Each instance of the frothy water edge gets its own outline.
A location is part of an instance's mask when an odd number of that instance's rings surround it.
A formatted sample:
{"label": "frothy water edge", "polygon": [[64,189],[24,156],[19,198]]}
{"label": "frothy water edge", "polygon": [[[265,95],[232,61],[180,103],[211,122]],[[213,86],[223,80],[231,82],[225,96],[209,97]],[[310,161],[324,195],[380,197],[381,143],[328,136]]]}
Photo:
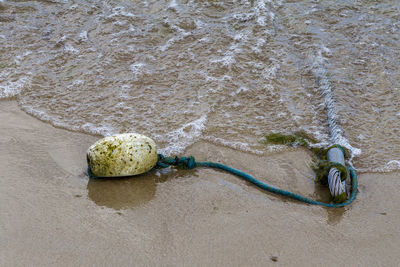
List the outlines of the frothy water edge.
{"label": "frothy water edge", "polygon": [[[324,98],[324,102],[326,107],[327,118],[328,128],[329,126],[330,137],[332,144],[338,144],[343,146],[349,149],[351,152],[350,164],[354,157],[361,155],[361,149],[354,147],[350,145],[349,140],[345,137],[345,133],[343,129],[339,126],[338,121],[337,107],[335,103],[334,95],[332,91],[330,82],[326,74],[327,72],[324,67],[324,63],[329,59],[324,58],[322,54],[323,50],[319,50],[314,62],[312,69],[316,80],[318,81],[321,92]],[[323,49],[327,51],[327,48]]]}
{"label": "frothy water edge", "polygon": [[[296,4],[279,1],[259,1],[236,4],[190,2],[186,4],[173,0],[166,5],[148,2],[139,4],[138,9],[119,1],[83,4],[91,13],[80,12],[79,3],[62,2],[67,7],[66,11],[57,10],[54,5],[48,9],[60,14],[62,22],[68,22],[69,28],[59,30],[50,23],[42,34],[39,27],[20,27],[23,36],[37,36],[38,45],[18,48],[15,54],[0,65],[0,98],[17,100],[24,111],[57,127],[104,136],[129,131],[146,133],[160,143],[161,152],[170,155],[183,153],[188,146],[202,140],[263,156],[281,148],[256,145],[257,139],[271,132],[291,132],[298,129],[303,130],[320,140],[322,145],[337,143],[349,148],[358,165],[362,162],[359,171],[387,172],[400,169],[399,159],[384,150],[381,158],[370,153],[385,146],[398,144],[384,135],[375,136],[375,131],[363,128],[353,132],[351,128],[355,124],[350,101],[344,98],[364,89],[362,82],[348,88],[339,85],[346,77],[337,73],[345,61],[336,60],[331,56],[339,51],[331,40],[344,33],[335,21],[335,5],[327,11],[330,17],[319,20],[325,2],[308,4],[313,8],[298,12]],[[352,12],[358,15],[357,9],[346,9],[346,4],[338,3],[338,21]],[[311,74],[305,86],[295,79],[303,67]],[[379,113],[388,103],[371,101],[375,113]],[[381,137],[387,138],[376,146],[366,142]],[[46,15],[46,3],[32,5]],[[0,32],[0,39],[12,40],[8,32]],[[147,116],[155,116],[149,122],[135,123],[135,121],[145,121]],[[334,29],[324,33],[327,22]],[[10,8],[20,8],[23,4],[13,3]],[[92,23],[102,23],[105,27],[94,27]],[[320,45],[322,39],[332,50]],[[161,111],[152,112],[156,108],[166,109],[165,114]],[[311,58],[303,61],[305,54],[311,54]],[[314,89],[310,85],[313,81],[319,85]],[[94,97],[85,103],[84,96]],[[369,169],[367,161],[361,161],[367,158],[372,163]],[[15,47],[11,40],[7,48]],[[352,42],[345,52],[350,53]],[[357,64],[363,63],[355,55]],[[6,9],[12,3],[5,1]],[[395,133],[397,124],[390,130]],[[359,96],[355,104],[361,103]],[[391,118],[386,118],[388,124]]]}

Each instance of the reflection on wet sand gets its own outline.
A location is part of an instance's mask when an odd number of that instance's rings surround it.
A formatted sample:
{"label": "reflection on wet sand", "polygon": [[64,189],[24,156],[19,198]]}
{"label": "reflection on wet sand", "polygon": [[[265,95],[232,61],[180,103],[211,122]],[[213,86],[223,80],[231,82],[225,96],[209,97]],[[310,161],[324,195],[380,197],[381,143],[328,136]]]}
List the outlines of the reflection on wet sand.
{"label": "reflection on wet sand", "polygon": [[118,210],[126,208],[134,208],[140,205],[148,202],[154,198],[156,191],[156,182],[154,178],[154,174],[145,174],[140,176],[117,179],[89,179],[87,186],[88,194],[89,198],[99,206],[104,206]]}
{"label": "reflection on wet sand", "polygon": [[106,179],[89,179],[87,186],[88,196],[93,202],[100,206],[104,206],[118,210],[123,209],[132,209],[148,202],[155,197],[157,184],[179,177],[185,177],[188,172],[184,170],[170,169],[154,170],[144,174],[136,176],[116,178]]}

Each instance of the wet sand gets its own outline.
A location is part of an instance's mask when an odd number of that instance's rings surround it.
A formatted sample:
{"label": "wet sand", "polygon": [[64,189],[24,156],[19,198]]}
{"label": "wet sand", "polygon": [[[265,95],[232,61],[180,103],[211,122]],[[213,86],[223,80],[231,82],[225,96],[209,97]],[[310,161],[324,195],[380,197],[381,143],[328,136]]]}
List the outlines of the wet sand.
{"label": "wet sand", "polygon": [[[231,265],[260,266],[308,266],[312,264],[320,266],[397,266],[400,262],[400,214],[399,203],[400,173],[379,174],[367,173],[359,175],[360,191],[356,201],[348,208],[330,209],[307,205],[263,192],[235,176],[209,169],[199,169],[188,171],[163,170],[134,178],[109,181],[90,181],[86,174],[85,151],[98,137],[55,128],[22,112],[14,101],[0,101],[0,266],[130,266],[134,265],[177,266]],[[260,157],[213,145],[206,142],[199,142],[188,149],[185,154],[192,154],[199,160],[209,160],[222,162],[252,174],[270,184],[322,200],[327,200],[328,192],[326,188],[315,185],[311,178],[312,172],[307,166],[310,161],[308,152],[298,149],[283,153],[276,153],[268,157]]]}

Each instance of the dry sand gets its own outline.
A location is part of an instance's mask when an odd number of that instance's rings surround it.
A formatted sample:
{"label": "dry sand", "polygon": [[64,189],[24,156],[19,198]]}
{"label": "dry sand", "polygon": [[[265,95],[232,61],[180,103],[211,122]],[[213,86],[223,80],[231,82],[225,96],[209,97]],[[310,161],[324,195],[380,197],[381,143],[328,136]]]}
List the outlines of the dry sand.
{"label": "dry sand", "polygon": [[[198,169],[190,171],[169,171],[155,172],[134,178],[110,181],[94,181],[87,178],[85,154],[86,150],[98,137],[57,129],[22,112],[14,101],[0,101],[0,266],[130,266],[134,265],[159,266],[213,266],[218,265],[233,266],[311,266],[398,266],[400,262],[400,193],[400,173],[359,175],[360,191],[357,200],[348,208],[330,209],[307,205],[263,192],[237,177],[210,169]],[[225,163],[252,174],[270,184],[322,200],[327,200],[327,189],[314,184],[311,177],[312,172],[307,166],[311,159],[307,152],[299,149],[266,157],[260,157],[201,142],[192,146],[185,154],[194,154],[199,161],[207,159]]]}

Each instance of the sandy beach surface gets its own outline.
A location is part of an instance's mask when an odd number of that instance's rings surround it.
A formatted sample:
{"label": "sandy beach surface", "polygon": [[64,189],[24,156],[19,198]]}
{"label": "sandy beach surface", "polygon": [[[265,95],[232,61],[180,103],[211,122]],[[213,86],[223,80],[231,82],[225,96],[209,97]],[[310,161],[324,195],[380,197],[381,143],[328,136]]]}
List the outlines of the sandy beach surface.
{"label": "sandy beach surface", "polygon": [[[22,112],[15,101],[0,101],[0,266],[276,266],[398,266],[400,262],[400,173],[379,174],[367,173],[359,175],[359,194],[356,201],[347,208],[333,209],[311,206],[263,192],[235,176],[209,169],[199,169],[187,171],[165,170],[146,174],[135,178],[109,181],[89,180],[86,174],[85,151],[98,137],[55,128]],[[321,200],[328,200],[328,190],[313,183],[311,170],[307,167],[311,159],[307,152],[299,149],[266,157],[260,157],[199,141],[185,152],[199,159],[222,162],[251,174],[270,184]]]}

